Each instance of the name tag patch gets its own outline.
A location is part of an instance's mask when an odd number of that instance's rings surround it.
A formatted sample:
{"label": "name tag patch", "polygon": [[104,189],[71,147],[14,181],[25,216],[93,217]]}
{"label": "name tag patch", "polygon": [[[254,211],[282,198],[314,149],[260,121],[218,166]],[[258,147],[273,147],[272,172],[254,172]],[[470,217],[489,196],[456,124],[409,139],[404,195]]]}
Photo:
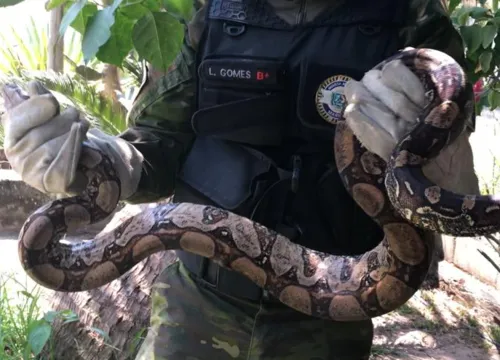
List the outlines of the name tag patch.
{"label": "name tag patch", "polygon": [[242,85],[247,85],[258,86],[262,85],[269,86],[280,86],[284,73],[279,64],[265,61],[241,60],[205,60],[200,66],[200,77],[209,82],[230,82]]}

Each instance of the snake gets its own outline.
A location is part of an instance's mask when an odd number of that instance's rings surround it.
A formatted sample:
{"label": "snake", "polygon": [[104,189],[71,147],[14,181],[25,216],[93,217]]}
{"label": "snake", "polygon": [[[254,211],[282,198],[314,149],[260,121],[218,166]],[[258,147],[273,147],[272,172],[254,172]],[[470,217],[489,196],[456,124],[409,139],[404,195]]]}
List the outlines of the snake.
{"label": "snake", "polygon": [[[425,88],[426,104],[418,118],[417,125],[399,141],[387,162],[365,148],[344,121],[337,124],[332,135],[332,150],[340,178],[351,197],[383,230],[384,235],[379,244],[365,253],[349,256],[333,255],[298,245],[276,231],[245,217],[215,206],[180,202],[154,203],[139,213],[129,217],[111,230],[100,233],[90,240],[64,241],[63,236],[71,229],[80,228],[104,219],[113,212],[120,200],[120,180],[111,160],[105,153],[85,142],[81,151],[78,169],[88,180],[86,190],[79,194],[50,201],[30,214],[19,232],[18,249],[20,261],[26,273],[43,287],[62,292],[88,291],[102,286],[122,276],[142,260],[155,253],[171,250],[182,250],[203,256],[226,268],[242,274],[285,305],[310,316],[335,321],[356,321],[380,316],[399,308],[416,293],[424,280],[430,265],[433,243],[424,237],[427,231],[463,236],[499,231],[499,201],[493,197],[456,194],[441,188],[424,176],[423,166],[464,131],[467,119],[473,112],[472,98],[466,87],[467,79],[463,69],[452,57],[438,50],[422,48],[397,52],[373,68],[379,69],[392,60],[402,61],[419,79]],[[7,111],[29,98],[18,85],[8,84],[3,87],[2,93]]]}

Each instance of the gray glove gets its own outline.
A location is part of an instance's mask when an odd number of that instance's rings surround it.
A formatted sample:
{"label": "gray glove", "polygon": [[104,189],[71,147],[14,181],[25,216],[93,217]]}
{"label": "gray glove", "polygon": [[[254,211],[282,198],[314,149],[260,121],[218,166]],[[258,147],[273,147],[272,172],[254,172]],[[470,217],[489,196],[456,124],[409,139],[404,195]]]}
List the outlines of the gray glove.
{"label": "gray glove", "polygon": [[[425,104],[424,88],[418,78],[401,61],[397,60],[388,63],[382,70],[369,70],[360,81],[351,80],[346,85],[344,94],[348,103],[344,115],[347,123],[361,143],[369,150],[387,161],[392,151],[403,136],[413,129],[417,124],[417,118]],[[479,182],[474,171],[473,153],[469,140],[470,133],[466,131],[452,144],[444,149],[437,157],[424,166],[423,171],[429,179],[445,189],[462,193],[479,194]]]}
{"label": "gray glove", "polygon": [[2,119],[5,135],[4,146],[5,154],[13,169],[21,176],[22,180],[31,186],[45,193],[65,195],[72,195],[83,190],[81,181],[75,177],[82,146],[84,141],[90,146],[101,150],[109,156],[114,165],[122,184],[121,195],[122,200],[127,198],[135,192],[140,178],[143,158],[142,154],[126,141],[117,137],[107,135],[95,128],[91,128],[87,120],[83,118],[75,108],[70,107],[59,114],[59,105],[55,97],[38,82],[30,82],[28,86],[29,99],[24,101],[5,112]]}

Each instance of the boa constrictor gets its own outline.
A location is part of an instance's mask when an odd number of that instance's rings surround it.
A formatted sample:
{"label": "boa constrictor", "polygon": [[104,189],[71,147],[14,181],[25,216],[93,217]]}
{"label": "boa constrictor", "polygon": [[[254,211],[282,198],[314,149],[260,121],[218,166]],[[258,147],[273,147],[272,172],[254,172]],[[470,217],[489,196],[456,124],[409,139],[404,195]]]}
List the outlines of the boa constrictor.
{"label": "boa constrictor", "polygon": [[[421,49],[401,52],[379,64],[378,69],[391,60],[400,59],[420,78],[426,89],[428,105],[420,117],[419,125],[398,144],[388,164],[362,146],[344,122],[337,126],[333,149],[340,176],[347,189],[361,208],[383,228],[385,236],[377,247],[359,256],[335,256],[299,246],[276,232],[248,219],[216,207],[185,203],[158,205],[128,219],[112,231],[98,235],[94,240],[72,243],[59,241],[68,229],[96,222],[108,216],[116,207],[120,194],[120,181],[109,159],[97,150],[85,145],[82,151],[79,170],[88,176],[88,188],[79,196],[53,201],[37,210],[27,219],[19,235],[19,256],[25,271],[42,286],[59,291],[83,291],[99,287],[118,278],[151,254],[170,249],[180,249],[207,257],[226,267],[243,274],[288,306],[309,315],[339,321],[350,321],[375,317],[394,310],[403,304],[418,290],[428,270],[432,245],[423,239],[423,228],[459,236],[498,231],[498,203],[487,197],[463,196],[444,191],[423,176],[422,166],[426,160],[436,155],[464,129],[465,119],[473,109],[466,92],[465,75],[460,66],[446,54],[433,50]],[[26,98],[16,87],[6,86],[3,94],[7,107],[11,108]]]}

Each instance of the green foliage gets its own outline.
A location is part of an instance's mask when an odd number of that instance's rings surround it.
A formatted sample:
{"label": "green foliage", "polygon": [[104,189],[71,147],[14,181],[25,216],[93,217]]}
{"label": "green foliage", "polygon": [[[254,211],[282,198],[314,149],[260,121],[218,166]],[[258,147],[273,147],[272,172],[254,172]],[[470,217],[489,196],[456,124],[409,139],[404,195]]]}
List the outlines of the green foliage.
{"label": "green foliage", "polygon": [[[81,35],[81,49],[87,66],[89,61],[97,59],[102,62],[122,67],[128,55],[135,51],[141,60],[146,60],[159,69],[166,70],[180,50],[184,36],[184,25],[193,15],[196,3],[192,0],[109,0],[105,1],[89,0],[48,0],[45,7],[48,11],[60,6],[64,7],[64,15],[60,30],[61,35],[66,34],[70,27]],[[448,5],[451,18],[463,38],[469,70],[468,74],[470,81],[474,83],[480,79],[485,79],[485,85],[478,100],[477,108],[478,112],[485,106],[493,110],[500,106],[500,85],[498,79],[498,67],[500,63],[500,38],[497,36],[500,24],[500,12],[498,8],[498,0],[494,0],[488,3],[484,0],[478,2],[479,6],[465,8],[460,0],[448,0]],[[21,0],[0,0],[0,7],[11,6],[23,1]]]}
{"label": "green foliage", "polygon": [[460,33],[462,37],[466,51],[465,55],[468,67],[468,78],[473,84],[481,80],[484,84],[476,105],[476,110],[478,115],[484,107],[489,107],[490,111],[500,107],[500,83],[498,75],[498,69],[500,65],[500,37],[498,36],[500,24],[500,12],[498,9],[498,1],[492,1],[491,8],[486,5],[486,1],[480,1],[481,6],[469,7],[465,7],[461,5],[461,1],[451,0],[449,4],[450,15],[455,26]]}
{"label": "green foliage", "polygon": [[[133,29],[132,37],[135,48],[144,58],[153,64],[156,68],[165,69],[170,65],[181,48],[183,37],[183,26],[169,14],[165,12],[150,12],[139,19]],[[172,34],[172,36],[162,36],[162,34]]]}
{"label": "green foliage", "polygon": [[11,6],[18,4],[24,1],[25,0],[0,0],[0,7],[4,7]]}
{"label": "green foliage", "polygon": [[[37,285],[33,287],[21,282],[12,275],[0,275],[0,360],[56,360],[53,351],[56,339],[53,330],[56,322],[63,326],[80,320],[77,314],[70,310],[44,310],[43,298],[41,288]],[[146,329],[142,329],[136,333],[127,349],[118,349],[112,345],[109,335],[101,329],[89,326],[88,330],[107,346],[112,348],[123,358],[133,358],[138,351],[143,340]]]}
{"label": "green foliage", "polygon": [[1,359],[6,360],[33,359],[42,353],[45,348],[49,354],[53,345],[52,326],[55,320],[59,319],[65,324],[76,321],[78,321],[78,316],[71,311],[50,311],[42,314],[40,303],[40,292],[39,287],[29,291],[26,285],[21,283],[12,276],[0,276],[0,347],[3,351]]}
{"label": "green foliage", "polygon": [[[83,66],[82,35],[73,29],[68,29],[64,38],[65,75],[60,75],[47,72],[48,34],[48,26],[37,23],[31,18],[26,28],[10,28],[10,32],[0,33],[0,40],[3,45],[0,49],[0,70],[1,76],[0,82],[13,81],[24,87],[26,82],[37,78],[49,88],[57,92],[70,104],[77,107],[94,125],[109,134],[116,134],[126,129],[126,108],[119,103],[113,105],[112,100],[102,95],[103,85],[103,64],[96,59]],[[128,53],[122,63],[123,68],[121,72],[121,87],[133,95],[135,90],[139,87],[142,76],[142,69],[135,53]],[[0,147],[3,147],[3,132],[0,124]],[[124,94],[119,94],[121,98]]]}
{"label": "green foliage", "polygon": [[[41,71],[47,69],[48,37],[48,25],[42,26],[30,18],[28,27],[22,29],[11,27],[9,32],[4,33],[0,33],[0,41],[3,45],[0,48],[0,72],[4,74],[11,74],[16,76],[20,76],[22,71],[29,70]],[[80,45],[81,41],[81,35],[75,31],[70,31],[65,38],[65,50],[66,68],[74,68],[76,64],[81,62],[83,58]]]}
{"label": "green foliage", "polygon": [[191,18],[194,12],[193,0],[119,0],[107,1],[108,5],[102,5],[101,2],[89,0],[48,0],[45,7],[48,11],[60,6],[64,6],[64,15],[60,29],[61,36],[71,27],[82,35],[82,50],[85,63],[95,58],[104,63],[112,64],[121,67],[129,53],[133,51],[137,52],[141,60],[146,60],[153,64],[159,69],[166,70],[170,65],[180,50],[184,36],[184,23]]}
{"label": "green foliage", "polygon": [[99,83],[87,81],[83,76],[72,72],[60,74],[49,71],[23,71],[19,77],[9,76],[0,77],[0,83],[15,83],[24,88],[27,81],[34,80],[38,80],[48,89],[52,91],[61,103],[63,107],[70,105],[76,107],[80,112],[84,113],[86,118],[96,127],[108,134],[115,135],[124,131],[127,127],[126,117],[127,109],[122,105],[116,104],[102,94],[98,87]]}
{"label": "green foliage", "polygon": [[39,81],[43,84],[50,90],[65,96],[71,105],[79,109],[94,126],[98,127],[107,134],[116,135],[122,132],[127,128],[126,117],[126,109],[122,107],[117,109],[115,104],[109,99],[104,96],[98,89],[96,85],[88,81],[78,74],[58,74],[51,72],[32,72],[26,76]]}
{"label": "green foliage", "polygon": [[0,33],[0,40],[3,45],[0,51],[1,60],[0,61],[0,70],[5,73],[10,73],[19,74],[21,68],[27,68],[41,70],[46,69],[47,57],[47,52],[45,51],[47,47],[48,27],[37,28],[32,17],[31,17],[29,27],[25,29],[25,34],[18,29],[11,27],[9,35]]}

